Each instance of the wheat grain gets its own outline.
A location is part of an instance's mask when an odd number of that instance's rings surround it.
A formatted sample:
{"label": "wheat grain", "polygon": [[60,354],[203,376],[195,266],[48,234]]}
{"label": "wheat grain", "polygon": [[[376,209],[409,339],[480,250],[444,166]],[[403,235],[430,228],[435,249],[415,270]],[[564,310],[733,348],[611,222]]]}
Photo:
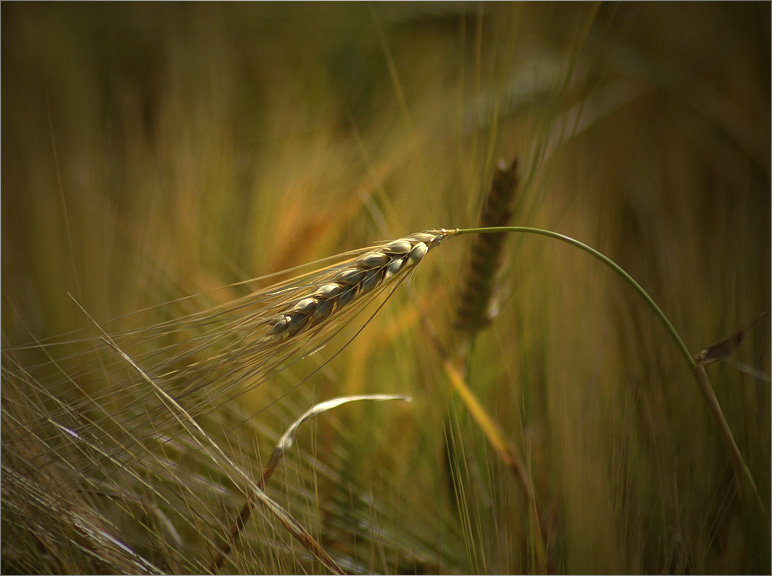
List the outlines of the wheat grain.
{"label": "wheat grain", "polygon": [[445,230],[432,230],[411,235],[401,239],[392,241],[376,248],[351,261],[330,270],[329,282],[324,284],[309,294],[288,304],[285,310],[269,322],[270,330],[262,342],[289,338],[302,334],[305,330],[323,323],[333,314],[362,296],[371,292],[388,280],[399,276],[417,265],[429,251],[440,243],[442,239],[452,232]]}

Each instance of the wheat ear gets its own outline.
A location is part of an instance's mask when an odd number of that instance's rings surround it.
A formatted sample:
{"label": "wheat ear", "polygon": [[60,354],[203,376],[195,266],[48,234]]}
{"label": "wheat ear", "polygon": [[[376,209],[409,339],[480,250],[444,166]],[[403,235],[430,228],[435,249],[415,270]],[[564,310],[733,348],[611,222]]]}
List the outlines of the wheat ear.
{"label": "wheat ear", "polygon": [[269,322],[271,328],[264,340],[285,339],[300,335],[311,327],[323,324],[334,313],[364,295],[378,288],[382,283],[405,272],[418,264],[429,251],[440,243],[442,239],[452,232],[445,230],[432,230],[414,234],[382,245],[334,269],[329,281],[316,289],[311,293],[287,305],[286,309]]}
{"label": "wheat ear", "polygon": [[[506,234],[480,234],[475,237],[464,285],[456,310],[455,327],[469,334],[473,334],[490,324],[496,315],[495,286],[502,264],[503,251]],[[496,166],[488,195],[480,217],[480,228],[508,225],[512,219],[519,180],[518,161],[515,159],[508,164],[502,161]]]}
{"label": "wheat ear", "polygon": [[[338,263],[310,273],[293,277],[226,304],[150,326],[122,332],[109,332],[112,339],[194,416],[202,415],[251,388],[257,387],[309,351],[323,345],[380,294],[397,286],[419,264],[426,254],[455,231],[431,230],[337,256]],[[162,407],[149,407],[142,391],[142,380],[116,362],[103,342],[97,338],[87,338],[94,347],[70,365],[58,367],[60,381],[50,385],[75,383],[109,373],[105,384],[55,410],[53,417],[68,419],[70,413],[118,402],[122,405],[121,420],[131,435],[138,436],[149,419],[158,430],[174,424]],[[54,351],[60,342],[53,340],[45,343],[43,349]],[[130,422],[133,415],[139,418],[136,424]]]}

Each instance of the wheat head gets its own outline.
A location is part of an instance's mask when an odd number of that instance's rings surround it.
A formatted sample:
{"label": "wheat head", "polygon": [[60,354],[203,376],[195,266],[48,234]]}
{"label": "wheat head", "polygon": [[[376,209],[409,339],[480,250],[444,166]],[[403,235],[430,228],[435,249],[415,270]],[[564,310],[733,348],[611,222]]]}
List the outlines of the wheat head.
{"label": "wheat head", "polygon": [[351,261],[332,269],[328,280],[307,296],[295,301],[270,322],[271,329],[262,342],[295,337],[312,327],[323,324],[333,314],[362,296],[375,290],[385,282],[402,276],[409,270],[417,265],[429,251],[436,246],[451,232],[443,229],[422,232],[389,242],[367,252]]}

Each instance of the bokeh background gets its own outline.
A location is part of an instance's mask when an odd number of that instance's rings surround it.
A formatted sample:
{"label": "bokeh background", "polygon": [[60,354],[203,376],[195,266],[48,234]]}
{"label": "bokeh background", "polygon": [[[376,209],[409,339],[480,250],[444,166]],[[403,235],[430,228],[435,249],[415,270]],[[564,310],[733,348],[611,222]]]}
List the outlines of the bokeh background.
{"label": "bokeh background", "polygon": [[[130,3],[2,3],[2,329],[5,348],[88,325],[69,293],[98,321],[428,228],[474,226],[497,161],[519,158],[520,176],[515,223],[557,230],[598,248],[631,273],[656,300],[695,354],[757,316],[770,304],[770,11],[769,3],[594,3],[400,3]],[[303,430],[272,492],[348,569],[366,572],[679,572],[770,573],[770,326],[767,318],[750,330],[732,359],[707,367],[711,381],[768,512],[761,512],[733,480],[732,465],[691,373],[661,325],[626,284],[590,256],[546,239],[512,235],[497,290],[499,315],[469,355],[469,386],[526,463],[539,506],[538,515],[451,387],[424,327],[427,319],[452,349],[452,316],[464,279],[471,237],[451,238],[427,257],[408,289],[401,289],[351,344],[264,420],[268,437],[316,401],[347,393],[408,393],[415,399],[409,406],[352,406]],[[46,569],[24,535],[24,519],[9,519],[4,492],[3,570]],[[297,554],[255,564],[263,540],[242,545],[230,570],[321,571],[322,566]],[[190,571],[210,559],[192,536],[189,545]],[[448,465],[445,446],[452,435],[454,460]],[[272,396],[294,384],[276,380]],[[260,454],[270,453],[270,440],[258,440]],[[92,564],[47,566],[76,571]],[[234,510],[223,505],[223,528]]]}

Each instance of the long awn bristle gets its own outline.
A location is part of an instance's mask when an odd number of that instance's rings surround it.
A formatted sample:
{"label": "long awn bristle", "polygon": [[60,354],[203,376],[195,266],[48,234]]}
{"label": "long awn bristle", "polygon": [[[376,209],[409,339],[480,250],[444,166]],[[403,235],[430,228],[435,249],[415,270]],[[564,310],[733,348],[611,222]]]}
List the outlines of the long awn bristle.
{"label": "long awn bristle", "polygon": [[[436,230],[418,233],[357,252],[342,263],[279,283],[222,306],[147,327],[109,334],[111,338],[157,383],[162,386],[194,416],[201,415],[272,377],[300,355],[329,339],[387,287],[396,285],[435,247],[452,231]],[[84,398],[81,391],[52,410],[51,417],[68,422],[75,414],[114,402],[120,403],[126,419],[123,425],[132,436],[137,436],[147,419],[151,419],[157,429],[162,429],[174,419],[162,406],[149,407],[141,378],[100,338],[92,338],[81,353],[71,359],[51,359],[40,367],[50,385],[59,386],[98,379],[103,383]],[[53,341],[42,347],[47,353],[56,354],[59,343]],[[135,429],[128,418],[133,413],[140,415]],[[101,418],[97,417],[95,424],[100,427]],[[14,351],[6,348],[4,355]]]}
{"label": "long awn bristle", "polygon": [[[219,443],[234,441],[216,409],[227,404],[227,414],[242,414],[230,399],[276,376],[279,372],[336,335],[378,295],[396,288],[433,248],[454,231],[438,230],[424,232],[343,255],[344,262],[275,284],[226,304],[157,324],[123,331],[106,331],[97,323],[98,335],[69,334],[63,338],[2,350],[3,394],[3,474],[62,503],[65,495],[49,491],[46,485],[61,486],[96,502],[94,527],[111,513],[110,501],[147,507],[163,505],[173,530],[159,529],[153,534],[160,547],[179,548],[177,529],[199,532],[206,542],[212,536],[199,525],[218,526],[220,519],[215,509],[198,510],[199,521],[187,516],[187,506],[177,509],[179,478],[190,470],[208,470],[229,480],[203,482],[202,490],[240,489],[239,472],[218,449]],[[27,507],[35,500],[4,481],[3,504],[18,507],[20,514],[14,517],[23,526]],[[174,552],[187,562],[181,569],[192,570],[205,564],[205,559]],[[31,350],[42,353],[43,361],[27,366],[19,356]],[[64,535],[49,533],[54,540],[71,539],[70,532],[80,529],[61,522]],[[186,497],[202,502],[204,497],[192,483],[185,488]],[[97,531],[121,540],[117,527],[107,524]],[[123,569],[129,573],[158,570],[150,565]],[[248,421],[254,414],[233,416],[234,425]],[[129,519],[144,523],[141,513],[127,512]],[[51,509],[44,499],[37,499],[38,508]],[[40,545],[55,550],[55,540]],[[104,571],[103,565],[95,564],[94,571]],[[27,567],[35,572],[34,562]]]}

